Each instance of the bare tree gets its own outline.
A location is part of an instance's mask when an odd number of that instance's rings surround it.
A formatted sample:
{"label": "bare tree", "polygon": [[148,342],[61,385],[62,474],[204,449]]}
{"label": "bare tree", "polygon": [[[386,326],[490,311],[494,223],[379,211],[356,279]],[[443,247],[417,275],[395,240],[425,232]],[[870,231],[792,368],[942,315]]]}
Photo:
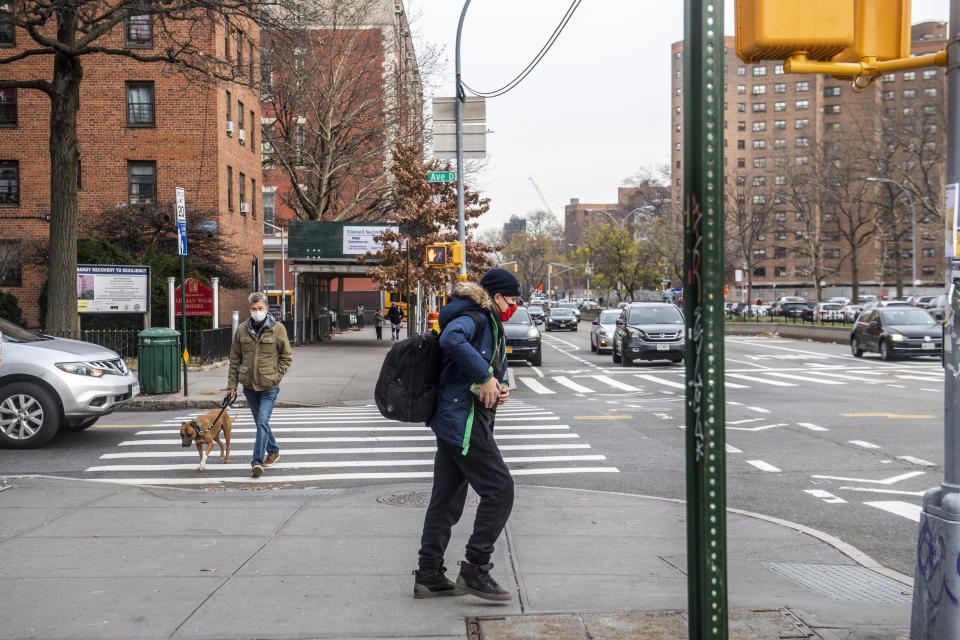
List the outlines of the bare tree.
{"label": "bare tree", "polygon": [[[0,55],[0,65],[15,70],[8,65],[35,58],[46,63],[31,65],[37,77],[16,80],[0,78],[0,87],[44,92],[50,99],[49,140],[50,164],[50,227],[48,249],[50,256],[47,328],[51,330],[68,330],[75,325],[75,315],[78,211],[77,206],[77,177],[79,158],[77,123],[85,61],[95,54],[144,62],[167,64],[171,69],[201,80],[219,79],[232,81],[245,72],[207,47],[215,26],[231,21],[242,26],[265,21],[267,3],[254,0],[166,0],[160,3],[140,0],[5,0],[0,13],[0,29],[10,30],[21,43],[7,55]],[[119,30],[128,41],[150,37],[153,47],[125,48],[118,37]]]}
{"label": "bare tree", "polygon": [[736,170],[726,177],[726,226],[727,244],[740,258],[745,272],[746,294],[748,305],[746,312],[749,316],[751,310],[754,270],[767,261],[766,250],[767,235],[772,229],[772,221],[773,197],[769,195],[769,189],[765,182],[766,176],[751,176],[744,171]]}

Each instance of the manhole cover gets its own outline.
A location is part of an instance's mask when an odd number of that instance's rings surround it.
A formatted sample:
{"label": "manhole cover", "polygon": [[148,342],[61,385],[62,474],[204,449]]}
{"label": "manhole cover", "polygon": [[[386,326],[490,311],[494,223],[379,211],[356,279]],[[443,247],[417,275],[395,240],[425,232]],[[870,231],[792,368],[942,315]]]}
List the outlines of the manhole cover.
{"label": "manhole cover", "polygon": [[[427,491],[413,491],[404,493],[387,495],[377,498],[378,503],[396,506],[411,506],[424,507],[428,505],[431,497],[431,492]],[[470,489],[467,495],[465,504],[470,505],[475,505],[479,504],[479,496]]]}
{"label": "manhole cover", "polygon": [[808,588],[818,592],[835,600],[910,604],[912,600],[912,591],[910,587],[857,565],[845,565],[763,562],[766,567],[791,579]]}

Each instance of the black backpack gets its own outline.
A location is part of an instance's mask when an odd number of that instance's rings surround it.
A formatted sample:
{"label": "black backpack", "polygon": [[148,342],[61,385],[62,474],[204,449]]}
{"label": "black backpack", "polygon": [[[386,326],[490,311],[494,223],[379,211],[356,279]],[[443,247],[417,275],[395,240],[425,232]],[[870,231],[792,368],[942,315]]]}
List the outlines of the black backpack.
{"label": "black backpack", "polygon": [[[433,414],[442,366],[442,353],[439,334],[432,330],[400,341],[391,348],[383,363],[375,389],[375,400],[380,413],[387,418],[404,422],[421,423],[429,422]],[[474,320],[475,330],[470,342],[474,346],[484,327],[483,315],[474,311],[468,311],[454,317],[469,316]]]}

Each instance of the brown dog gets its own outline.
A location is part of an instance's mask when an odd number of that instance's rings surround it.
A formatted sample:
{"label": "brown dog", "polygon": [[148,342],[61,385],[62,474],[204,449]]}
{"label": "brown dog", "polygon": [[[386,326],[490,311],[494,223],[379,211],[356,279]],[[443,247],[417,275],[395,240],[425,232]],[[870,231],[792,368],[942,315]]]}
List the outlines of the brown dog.
{"label": "brown dog", "polygon": [[[204,471],[208,457],[216,442],[220,448],[220,457],[224,463],[230,463],[230,448],[232,425],[232,421],[236,419],[238,414],[231,418],[225,410],[218,420],[219,409],[214,409],[204,414],[181,424],[180,435],[183,447],[188,447],[194,442],[201,457],[197,471]],[[226,450],[220,436],[222,431],[226,444]],[[207,445],[206,452],[202,449],[203,443]]]}

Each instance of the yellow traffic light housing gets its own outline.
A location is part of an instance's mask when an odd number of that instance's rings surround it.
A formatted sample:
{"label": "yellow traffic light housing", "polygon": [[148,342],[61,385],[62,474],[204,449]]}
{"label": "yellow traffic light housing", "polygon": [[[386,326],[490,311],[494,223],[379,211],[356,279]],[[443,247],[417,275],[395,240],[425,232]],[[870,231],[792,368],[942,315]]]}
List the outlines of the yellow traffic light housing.
{"label": "yellow traffic light housing", "polygon": [[438,268],[457,267],[463,265],[463,248],[461,244],[457,242],[450,243],[439,243],[428,245],[426,249],[426,260],[427,266]]}
{"label": "yellow traffic light housing", "polygon": [[828,61],[851,46],[854,40],[854,0],[807,0],[800,2],[781,0],[736,0],[736,48],[738,56],[746,62],[753,63],[762,60],[784,60],[795,54],[804,52],[810,60]]}
{"label": "yellow traffic light housing", "polygon": [[855,0],[854,27],[854,43],[833,59],[838,62],[858,62],[865,58],[873,57],[880,62],[910,57],[910,28],[911,6],[910,0]]}

